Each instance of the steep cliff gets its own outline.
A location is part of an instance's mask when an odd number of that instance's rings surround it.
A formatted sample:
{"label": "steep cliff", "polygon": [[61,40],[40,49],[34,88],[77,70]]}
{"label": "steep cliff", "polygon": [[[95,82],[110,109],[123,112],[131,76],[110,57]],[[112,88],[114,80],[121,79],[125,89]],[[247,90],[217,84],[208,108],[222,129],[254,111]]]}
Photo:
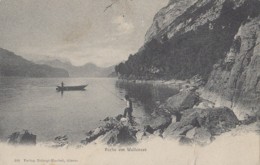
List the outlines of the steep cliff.
{"label": "steep cliff", "polygon": [[229,51],[224,59],[218,63],[214,65],[214,69],[211,74],[205,87],[205,91],[203,92],[203,96],[213,101],[218,105],[224,105],[228,107],[232,108],[239,117],[243,117],[247,114],[252,115],[260,110],[260,54],[260,17],[255,17],[257,18],[251,19],[246,23],[240,26],[239,30],[234,37],[233,43]]}
{"label": "steep cliff", "polygon": [[57,68],[51,67],[47,65],[39,65],[29,61],[19,56],[18,56],[11,52],[0,48],[0,76],[9,76],[28,77],[68,77],[69,75],[67,71],[66,70]]}
{"label": "steep cliff", "polygon": [[259,93],[260,68],[259,59],[259,28],[260,0],[170,0],[167,6],[162,9],[155,15],[153,23],[146,34],[145,39],[145,43],[135,55],[130,55],[127,61],[118,65],[115,70],[124,78],[135,79],[188,79],[196,75],[200,75],[206,83],[205,90],[203,96],[218,103],[215,105],[225,105],[235,110],[239,114],[254,112],[258,110],[260,98]]}

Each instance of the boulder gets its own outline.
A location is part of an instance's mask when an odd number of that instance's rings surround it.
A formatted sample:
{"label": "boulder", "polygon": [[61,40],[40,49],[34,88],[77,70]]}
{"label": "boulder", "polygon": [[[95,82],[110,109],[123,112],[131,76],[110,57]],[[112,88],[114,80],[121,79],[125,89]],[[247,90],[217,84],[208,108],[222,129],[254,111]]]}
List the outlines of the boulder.
{"label": "boulder", "polygon": [[178,138],[182,136],[186,136],[188,138],[193,139],[197,138],[199,143],[207,143],[211,137],[211,135],[218,135],[225,132],[230,130],[231,128],[235,128],[238,123],[239,125],[239,122],[232,110],[229,109],[225,107],[221,108],[217,108],[199,109],[190,109],[183,111],[182,119],[178,122],[170,124],[164,132],[162,137],[169,138]]}
{"label": "boulder", "polygon": [[101,136],[100,136],[94,141],[97,143],[101,143],[109,145],[118,145],[116,144],[125,145],[129,145],[137,142],[137,140],[136,136],[135,136],[137,132],[135,130],[129,129],[129,127],[124,126],[120,128],[116,128],[109,131],[105,134]]}
{"label": "boulder", "polygon": [[155,131],[154,131],[153,135],[154,133],[154,135],[159,137],[163,137],[163,130],[159,129]]}
{"label": "boulder", "polygon": [[182,136],[179,140],[179,142],[180,144],[189,145],[193,144],[193,139],[188,138],[184,136]]}
{"label": "boulder", "polygon": [[33,134],[28,132],[28,130],[26,130],[19,132],[15,132],[11,134],[8,138],[8,143],[13,144],[31,145],[36,145],[36,138],[37,136]]}
{"label": "boulder", "polygon": [[50,147],[56,147],[54,148],[58,147],[62,147],[69,144],[67,135],[63,135],[65,136],[61,136],[55,137],[54,142],[54,144]]}
{"label": "boulder", "polygon": [[241,121],[242,124],[247,125],[254,123],[257,121],[257,116],[253,116],[245,115],[244,120]]}
{"label": "boulder", "polygon": [[107,129],[104,127],[99,127],[87,133],[87,136],[85,140],[86,140],[86,143],[89,143],[93,141],[99,137],[99,136],[103,135],[108,131],[110,130],[108,129]]}
{"label": "boulder", "polygon": [[180,137],[181,136],[186,135],[186,134],[189,130],[193,129],[194,126],[190,125],[187,125],[180,122],[176,122],[178,123],[174,123],[170,124],[164,132],[163,135],[163,137],[168,138],[176,138],[176,139]]}
{"label": "boulder", "polygon": [[239,123],[239,121],[235,115],[233,111],[226,107],[221,107],[219,108],[196,109],[190,109],[183,112],[183,115],[181,121],[182,125],[192,125],[196,127],[202,127],[207,128],[212,135],[217,135],[230,130],[231,128],[235,128]]}
{"label": "boulder", "polygon": [[139,143],[142,139],[145,133],[142,131],[138,131],[136,134],[136,138]]}
{"label": "boulder", "polygon": [[154,133],[154,129],[149,125],[147,125],[144,127],[144,131],[149,133],[152,134]]}
{"label": "boulder", "polygon": [[111,130],[104,135],[103,136],[99,136],[95,141],[97,143],[101,143],[109,145],[116,144],[118,140],[117,141],[117,136],[119,132],[119,130],[115,129],[113,130]]}
{"label": "boulder", "polygon": [[181,91],[181,92],[173,96],[168,99],[167,100],[164,106],[171,112],[182,111],[186,109],[192,108],[197,102],[198,104],[199,98],[199,97],[196,92],[190,91]]}
{"label": "boulder", "polygon": [[121,122],[116,119],[111,117],[107,117],[107,118],[102,121],[104,121],[103,125],[100,126],[95,129],[94,129],[90,131],[85,135],[87,135],[85,139],[86,140],[80,141],[84,144],[87,144],[95,140],[102,135],[106,134],[109,131],[116,128],[121,126],[122,124]]}
{"label": "boulder", "polygon": [[205,128],[196,128],[195,131],[194,138],[193,138],[195,142],[201,145],[209,144],[211,141],[211,137],[212,137],[210,132]]}
{"label": "boulder", "polygon": [[86,144],[99,142],[112,145],[115,144],[131,144],[136,142],[137,141],[135,136],[138,131],[132,126],[129,124],[128,120],[121,115],[116,116],[115,118],[111,117],[107,117],[107,118],[103,120],[104,122],[102,125],[97,128],[90,131],[85,135],[87,135],[86,139],[81,141],[82,144]]}
{"label": "boulder", "polygon": [[155,115],[157,116],[152,116],[144,120],[143,123],[145,125],[150,125],[148,126],[154,130],[161,129],[165,129],[171,122],[171,118],[170,116],[162,115]]}
{"label": "boulder", "polygon": [[194,127],[194,128],[190,130],[186,133],[186,137],[190,139],[193,139],[196,133],[196,127]]}

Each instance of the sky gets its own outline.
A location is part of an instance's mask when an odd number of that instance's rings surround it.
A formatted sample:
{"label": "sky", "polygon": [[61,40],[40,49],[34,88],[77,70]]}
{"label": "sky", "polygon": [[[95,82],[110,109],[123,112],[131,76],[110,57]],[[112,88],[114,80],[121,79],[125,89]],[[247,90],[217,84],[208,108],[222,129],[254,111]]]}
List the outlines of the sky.
{"label": "sky", "polygon": [[[145,33],[151,25],[155,14],[163,7],[167,5],[168,0],[0,0],[0,47],[12,51],[25,58],[33,61],[58,59],[63,60],[68,60],[75,65],[82,65],[89,62],[94,63],[99,66],[107,67],[116,64],[122,61],[127,60],[128,56],[137,52],[139,48],[143,45]],[[110,4],[114,4],[110,8],[106,9]]]}

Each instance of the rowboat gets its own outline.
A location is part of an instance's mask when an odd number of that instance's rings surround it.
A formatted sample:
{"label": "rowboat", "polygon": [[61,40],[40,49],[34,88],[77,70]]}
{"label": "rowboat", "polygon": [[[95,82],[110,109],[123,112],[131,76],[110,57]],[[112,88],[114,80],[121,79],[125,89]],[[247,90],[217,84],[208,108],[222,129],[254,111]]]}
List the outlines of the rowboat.
{"label": "rowboat", "polygon": [[60,86],[57,86],[56,90],[59,91],[69,91],[82,90],[86,90],[84,88],[88,85],[81,85],[79,86],[62,86],[64,87]]}

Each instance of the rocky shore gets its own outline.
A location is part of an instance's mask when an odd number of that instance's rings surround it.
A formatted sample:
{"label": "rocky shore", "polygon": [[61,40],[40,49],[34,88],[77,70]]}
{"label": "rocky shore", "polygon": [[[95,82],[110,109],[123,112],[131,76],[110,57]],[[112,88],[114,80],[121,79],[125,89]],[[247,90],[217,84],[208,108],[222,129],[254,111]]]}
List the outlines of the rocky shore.
{"label": "rocky shore", "polygon": [[[129,145],[136,144],[143,141],[148,140],[154,137],[158,137],[163,139],[179,141],[182,144],[190,145],[195,143],[203,146],[209,144],[218,136],[226,132],[242,127],[245,130],[247,125],[254,124],[257,128],[253,131],[259,131],[259,125],[256,124],[259,119],[259,114],[255,114],[254,116],[247,116],[247,118],[243,120],[239,120],[234,112],[229,108],[222,106],[216,106],[214,102],[209,101],[201,96],[203,89],[203,82],[197,77],[186,81],[157,81],[155,85],[166,84],[170,87],[179,87],[179,93],[168,98],[165,102],[158,104],[149,118],[133,118],[134,122],[132,124],[120,114],[118,116],[105,118],[100,126],[86,133],[86,137],[81,141],[79,146],[83,146],[91,144],[119,145]],[[9,138],[8,143],[13,144],[29,144],[36,145],[36,136],[26,131],[13,133]],[[61,147],[68,146],[69,142],[68,136],[64,135],[55,138],[53,142],[50,146],[53,147]],[[143,82],[134,82],[138,84]]]}
{"label": "rocky shore", "polygon": [[[144,82],[147,83],[153,83],[157,85],[164,84],[170,84],[169,87],[179,87],[180,92],[179,93],[168,98],[164,103],[160,103],[157,108],[155,108],[151,118],[145,120],[139,121],[135,119],[135,124],[132,126],[119,115],[113,118],[108,118],[104,120],[105,124],[89,132],[86,138],[83,142],[84,144],[97,143],[101,142],[108,145],[125,144],[131,144],[146,140],[156,136],[165,139],[170,139],[177,140],[183,144],[191,144],[195,143],[201,145],[205,145],[211,143],[215,138],[215,137],[239,127],[252,124],[257,122],[257,113],[253,116],[248,116],[243,120],[239,120],[236,115],[231,109],[224,106],[215,106],[215,103],[208,100],[202,97],[201,96],[203,89],[203,82],[196,76],[187,81],[158,81]],[[144,83],[141,81],[134,81],[134,83]]]}

